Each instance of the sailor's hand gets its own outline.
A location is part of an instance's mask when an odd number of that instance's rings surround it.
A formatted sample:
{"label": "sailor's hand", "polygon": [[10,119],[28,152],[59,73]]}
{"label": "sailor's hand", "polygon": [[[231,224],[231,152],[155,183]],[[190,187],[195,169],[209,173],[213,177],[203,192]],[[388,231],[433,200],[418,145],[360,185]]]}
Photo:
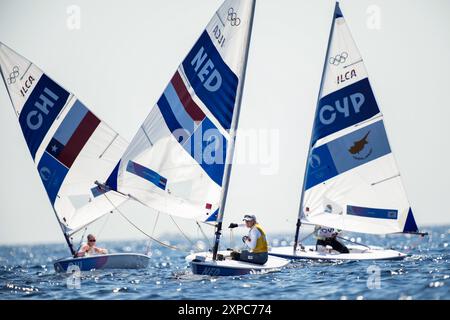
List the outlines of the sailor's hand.
{"label": "sailor's hand", "polygon": [[230,229],[238,227],[238,224],[234,223],[230,223],[229,227],[227,228],[231,228]]}
{"label": "sailor's hand", "polygon": [[251,240],[250,239],[248,236],[243,236],[242,239],[242,240],[245,244],[246,242]]}

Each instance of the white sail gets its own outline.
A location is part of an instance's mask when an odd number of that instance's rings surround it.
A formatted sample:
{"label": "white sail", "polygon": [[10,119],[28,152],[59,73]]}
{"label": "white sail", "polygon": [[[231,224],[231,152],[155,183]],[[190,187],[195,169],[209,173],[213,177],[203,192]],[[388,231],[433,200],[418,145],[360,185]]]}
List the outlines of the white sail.
{"label": "white sail", "polygon": [[152,209],[172,215],[203,221],[213,221],[217,215],[222,191],[225,163],[230,137],[230,130],[237,99],[239,84],[243,77],[244,59],[246,52],[253,2],[249,0],[227,0],[216,12],[198,40],[178,68],[164,92],[138,131],[122,158],[116,174],[117,178],[117,185],[113,183],[111,187],[131,196]]}
{"label": "white sail", "polygon": [[302,223],[327,226],[350,231],[375,234],[384,234],[402,232],[417,232],[417,228],[386,133],[383,118],[371,88],[363,60],[337,3],[332,27],[314,124],[304,186]]}
{"label": "white sail", "polygon": [[32,157],[64,233],[70,235],[109,212],[128,199],[114,191],[99,190],[95,180],[105,181],[127,146],[127,142],[97,117],[73,95],[52,80],[35,65],[0,42],[0,70],[17,117]]}

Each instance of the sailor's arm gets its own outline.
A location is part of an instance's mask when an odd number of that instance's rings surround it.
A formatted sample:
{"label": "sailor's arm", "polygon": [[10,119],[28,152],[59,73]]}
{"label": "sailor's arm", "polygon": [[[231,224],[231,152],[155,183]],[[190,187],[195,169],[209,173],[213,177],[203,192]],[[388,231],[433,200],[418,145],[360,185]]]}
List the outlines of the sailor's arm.
{"label": "sailor's arm", "polygon": [[76,254],[77,257],[81,257],[85,256],[86,252],[90,249],[89,248],[87,245],[83,245],[82,247]]}
{"label": "sailor's arm", "polygon": [[108,252],[107,249],[106,249],[95,247],[94,249],[96,253],[105,254],[109,253]]}
{"label": "sailor's arm", "polygon": [[230,223],[229,227],[227,228],[233,229],[231,228],[243,227],[247,227],[245,226],[247,225],[243,224]]}

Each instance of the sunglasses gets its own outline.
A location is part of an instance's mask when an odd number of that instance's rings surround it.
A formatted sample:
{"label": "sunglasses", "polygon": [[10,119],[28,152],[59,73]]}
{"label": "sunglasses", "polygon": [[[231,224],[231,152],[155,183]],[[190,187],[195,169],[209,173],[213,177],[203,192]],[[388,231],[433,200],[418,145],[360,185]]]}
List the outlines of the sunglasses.
{"label": "sunglasses", "polygon": [[92,240],[87,240],[90,242],[96,242],[96,240],[94,239]]}

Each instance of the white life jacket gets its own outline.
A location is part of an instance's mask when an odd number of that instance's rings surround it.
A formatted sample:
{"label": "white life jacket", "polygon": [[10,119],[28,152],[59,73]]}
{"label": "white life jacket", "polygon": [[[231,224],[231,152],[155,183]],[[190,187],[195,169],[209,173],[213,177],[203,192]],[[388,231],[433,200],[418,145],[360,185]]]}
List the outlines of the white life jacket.
{"label": "white life jacket", "polygon": [[335,234],[339,233],[333,228],[323,227],[319,227],[316,231],[316,238],[321,240],[325,240],[327,238],[332,238]]}

